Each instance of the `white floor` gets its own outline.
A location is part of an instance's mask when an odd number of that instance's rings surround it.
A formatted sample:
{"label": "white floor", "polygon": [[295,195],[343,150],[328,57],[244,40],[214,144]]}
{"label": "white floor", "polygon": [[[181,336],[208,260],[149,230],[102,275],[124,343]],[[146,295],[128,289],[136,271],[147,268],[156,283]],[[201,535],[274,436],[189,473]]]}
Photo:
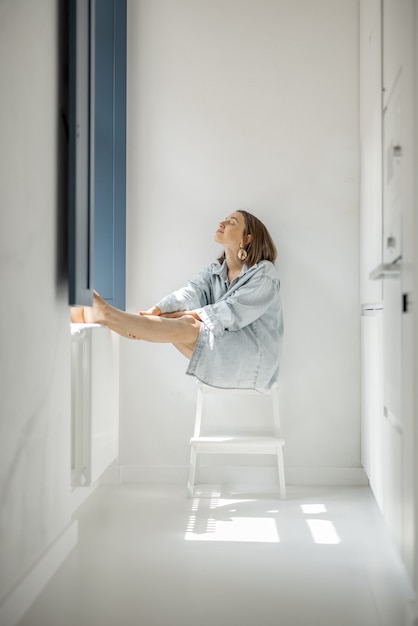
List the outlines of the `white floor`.
{"label": "white floor", "polygon": [[186,500],[184,486],[123,485],[99,488],[77,512],[80,533],[79,544],[21,622],[21,626],[335,626],[403,626],[407,593],[404,573],[368,488],[289,488],[288,499],[282,502],[274,497],[250,495],[218,496]]}

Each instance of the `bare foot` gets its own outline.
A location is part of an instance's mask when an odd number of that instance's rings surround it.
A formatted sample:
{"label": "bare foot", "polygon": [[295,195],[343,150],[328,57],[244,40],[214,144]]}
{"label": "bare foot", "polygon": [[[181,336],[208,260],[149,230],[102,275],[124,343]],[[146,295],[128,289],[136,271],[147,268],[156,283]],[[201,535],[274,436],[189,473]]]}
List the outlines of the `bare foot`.
{"label": "bare foot", "polygon": [[93,303],[92,307],[84,307],[84,318],[87,323],[92,323],[103,324],[105,317],[105,309],[109,306],[99,295],[95,290],[93,293]]}
{"label": "bare foot", "polygon": [[84,316],[84,307],[71,307],[71,322],[74,323],[85,323]]}
{"label": "bare foot", "polygon": [[92,323],[98,323],[95,318],[93,310],[93,307],[84,307],[83,310],[83,315],[85,323],[91,324]]}
{"label": "bare foot", "polygon": [[71,307],[71,322],[78,323],[95,323],[100,324],[104,323],[104,312],[107,305],[97,292],[93,292],[93,307]]}

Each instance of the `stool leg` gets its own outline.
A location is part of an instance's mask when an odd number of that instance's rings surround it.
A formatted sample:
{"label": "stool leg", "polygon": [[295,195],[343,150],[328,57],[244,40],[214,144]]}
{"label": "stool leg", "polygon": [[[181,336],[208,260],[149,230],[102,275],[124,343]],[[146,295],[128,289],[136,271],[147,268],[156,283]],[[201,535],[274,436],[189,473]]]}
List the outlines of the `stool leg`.
{"label": "stool leg", "polygon": [[191,447],[190,464],[189,470],[188,491],[188,498],[193,497],[194,493],[195,480],[196,472],[197,457],[197,453],[194,446]]}
{"label": "stool leg", "polygon": [[284,467],[283,452],[283,446],[279,445],[277,449],[277,458],[279,478],[280,490],[280,496],[282,500],[286,499],[285,471]]}
{"label": "stool leg", "polygon": [[[194,437],[198,437],[200,436],[202,420],[204,408],[204,385],[197,380],[197,397],[195,421],[194,432]],[[188,489],[188,497],[191,498],[194,494],[194,489],[196,480],[197,460],[197,452],[194,446],[192,444],[191,448],[189,472]]]}

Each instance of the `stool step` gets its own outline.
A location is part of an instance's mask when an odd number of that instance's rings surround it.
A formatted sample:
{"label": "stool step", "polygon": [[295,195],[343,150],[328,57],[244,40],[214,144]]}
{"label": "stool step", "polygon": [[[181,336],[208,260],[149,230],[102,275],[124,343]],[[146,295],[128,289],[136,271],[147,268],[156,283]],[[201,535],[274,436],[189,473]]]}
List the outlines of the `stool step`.
{"label": "stool step", "polygon": [[226,454],[276,454],[279,447],[282,447],[285,443],[283,439],[273,436],[234,436],[225,435],[221,436],[208,436],[192,437],[189,444],[199,453]]}
{"label": "stool step", "polygon": [[[281,438],[278,393],[278,386],[276,381],[268,393],[263,394],[251,389],[221,389],[208,386],[198,381],[197,386],[198,391],[197,396],[194,433],[190,440],[190,458],[188,488],[188,496],[193,497],[196,481],[196,475],[199,470],[199,454],[209,454],[275,455],[277,466],[281,498],[286,499],[285,472],[283,458],[283,447],[286,441]],[[215,435],[201,435],[205,430],[205,423],[207,419],[206,411],[207,407],[206,398],[209,394],[238,395],[250,395],[261,398],[265,397],[269,398],[271,417],[271,429],[267,433],[264,426],[257,435],[228,434],[228,426],[224,425],[226,433]],[[255,420],[255,426],[258,412],[253,409],[252,414]],[[207,422],[206,429],[214,433],[214,424],[210,428]],[[264,400],[263,403],[263,416],[268,409]]]}

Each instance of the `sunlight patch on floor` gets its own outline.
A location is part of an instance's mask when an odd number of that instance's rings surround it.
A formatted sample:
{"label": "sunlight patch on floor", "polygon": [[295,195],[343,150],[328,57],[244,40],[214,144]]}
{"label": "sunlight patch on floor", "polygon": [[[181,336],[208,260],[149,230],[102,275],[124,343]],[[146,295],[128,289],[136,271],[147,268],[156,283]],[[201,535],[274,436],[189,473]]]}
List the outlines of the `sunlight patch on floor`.
{"label": "sunlight patch on floor", "polygon": [[[263,515],[255,515],[254,498],[223,498],[218,492],[213,492],[211,497],[205,498],[197,497],[193,500],[184,539],[190,541],[247,542],[274,543],[280,543],[279,528],[279,508],[268,508]],[[327,507],[322,503],[299,504],[299,514],[295,520],[296,526],[308,528],[309,536],[314,544],[331,545],[337,545],[342,542],[333,522],[329,518]]]}
{"label": "sunlight patch on floor", "polygon": [[275,520],[270,518],[256,517],[234,517],[232,516],[227,519],[222,519],[208,518],[203,529],[196,516],[190,516],[189,522],[185,536],[185,540],[202,541],[254,542],[279,543],[279,537]]}
{"label": "sunlight patch on floor", "polygon": [[308,519],[307,524],[312,536],[314,543],[319,544],[338,544],[341,542],[340,538],[337,533],[334,525],[331,521],[327,520],[313,519]]}
{"label": "sunlight patch on floor", "polygon": [[189,518],[184,540],[193,541],[211,541],[279,543],[279,538],[275,517],[256,517],[245,514],[239,515],[240,506],[254,501],[250,499],[224,499],[217,496],[207,500],[195,499],[192,504],[192,513]]}
{"label": "sunlight patch on floor", "polygon": [[[339,536],[333,523],[329,520],[315,518],[313,519],[307,519],[306,522],[312,536],[314,543],[319,544],[339,544],[341,541]],[[328,513],[325,504],[315,503],[317,504],[302,504],[301,509],[304,514],[311,515],[319,515]]]}

